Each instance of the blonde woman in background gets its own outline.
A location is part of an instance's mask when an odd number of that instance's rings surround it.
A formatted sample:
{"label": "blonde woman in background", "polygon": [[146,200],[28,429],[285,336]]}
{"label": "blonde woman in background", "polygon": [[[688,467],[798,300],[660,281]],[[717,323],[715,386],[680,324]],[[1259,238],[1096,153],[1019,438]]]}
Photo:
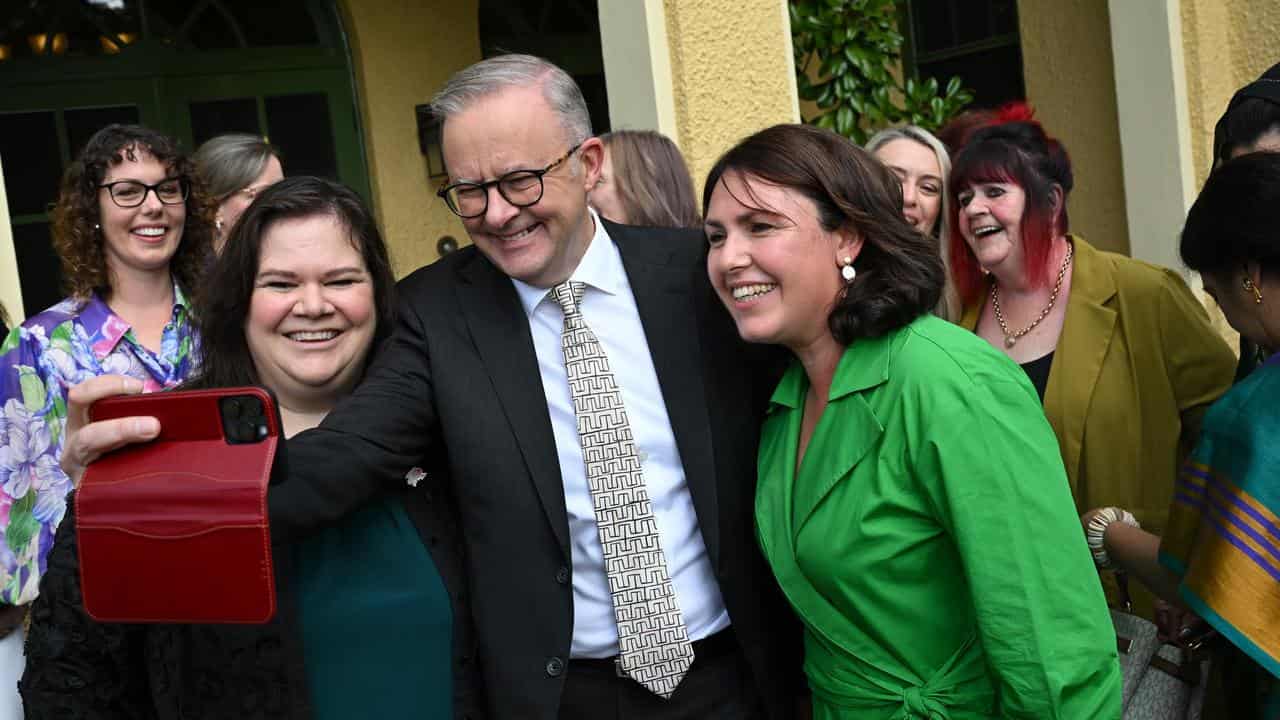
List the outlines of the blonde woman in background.
{"label": "blonde woman in background", "polygon": [[689,171],[679,149],[668,137],[653,131],[621,130],[600,135],[605,151],[601,177],[588,196],[589,203],[603,218],[619,224],[653,227],[686,228],[700,227],[701,221]]}
{"label": "blonde woman in background", "polygon": [[[866,148],[897,177],[902,187],[904,218],[918,230],[938,240],[939,251],[946,266],[948,260],[947,253],[942,251],[942,246],[949,234],[949,219],[946,180],[950,173],[950,159],[946,148],[933,134],[917,126],[910,125],[898,128],[888,128],[877,133],[866,143]],[[952,322],[958,319],[961,305],[951,281],[948,265],[947,282],[935,314]]]}
{"label": "blonde woman in background", "polygon": [[216,202],[214,251],[219,254],[232,227],[260,191],[284,178],[278,151],[263,137],[245,133],[233,133],[214,137],[200,146],[192,158],[211,198]]}

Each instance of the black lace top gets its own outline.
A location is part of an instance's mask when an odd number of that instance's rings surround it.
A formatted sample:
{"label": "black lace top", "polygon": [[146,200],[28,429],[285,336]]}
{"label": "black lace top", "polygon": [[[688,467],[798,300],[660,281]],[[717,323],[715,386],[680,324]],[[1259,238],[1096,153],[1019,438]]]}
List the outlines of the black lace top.
{"label": "black lace top", "polygon": [[1041,401],[1043,403],[1053,359],[1055,353],[1052,351],[1029,362],[1019,365],[1028,376],[1036,390]]}

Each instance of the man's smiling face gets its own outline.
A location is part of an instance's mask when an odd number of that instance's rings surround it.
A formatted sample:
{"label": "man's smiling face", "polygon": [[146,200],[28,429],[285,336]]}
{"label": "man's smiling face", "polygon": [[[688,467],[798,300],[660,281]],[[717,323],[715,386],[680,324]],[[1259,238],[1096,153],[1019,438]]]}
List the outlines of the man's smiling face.
{"label": "man's smiling face", "polygon": [[[580,260],[594,231],[587,208],[587,192],[599,176],[602,148],[598,139],[588,139],[572,156],[543,176],[544,191],[538,203],[522,208],[510,204],[495,187],[489,187],[486,213],[462,220],[474,244],[506,275],[537,287],[550,287],[568,278]],[[540,170],[560,157],[577,142],[569,139],[560,120],[545,99],[540,87],[511,87],[482,98],[463,111],[446,118],[443,129],[443,151],[451,182],[488,182],[515,170]]]}

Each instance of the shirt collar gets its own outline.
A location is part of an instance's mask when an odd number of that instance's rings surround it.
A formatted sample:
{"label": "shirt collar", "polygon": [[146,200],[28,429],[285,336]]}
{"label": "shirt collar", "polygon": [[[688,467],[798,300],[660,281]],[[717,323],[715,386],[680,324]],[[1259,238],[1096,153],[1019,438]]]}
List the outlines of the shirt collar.
{"label": "shirt collar", "polygon": [[[875,338],[860,338],[846,348],[838,362],[828,395],[828,402],[834,402],[847,395],[872,388],[888,380],[892,357],[891,351],[894,340],[902,330],[890,332]],[[796,409],[801,407],[809,385],[802,366],[797,360],[792,364],[779,383],[770,400],[772,405]]]}
{"label": "shirt collar", "polygon": [[[94,292],[81,310],[79,317],[81,323],[88,331],[91,337],[97,331],[98,339],[91,344],[92,352],[100,362],[114,351],[126,334],[132,329],[130,324],[114,312],[96,291]],[[174,304],[170,322],[176,323],[186,316],[188,309],[188,300],[179,285],[175,282],[173,286]]]}
{"label": "shirt collar", "polygon": [[[594,233],[579,264],[570,276],[570,280],[584,283],[588,286],[612,295],[617,294],[625,289],[626,277],[620,254],[596,212],[588,208],[594,227]],[[519,280],[511,279],[527,315],[532,315],[538,306],[550,293],[550,288],[539,288]]]}

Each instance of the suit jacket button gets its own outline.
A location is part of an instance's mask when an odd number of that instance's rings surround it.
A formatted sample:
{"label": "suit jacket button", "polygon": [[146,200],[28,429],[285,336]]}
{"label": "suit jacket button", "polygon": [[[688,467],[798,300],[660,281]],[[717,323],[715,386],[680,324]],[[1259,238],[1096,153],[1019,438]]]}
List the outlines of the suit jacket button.
{"label": "suit jacket button", "polygon": [[546,664],[546,672],[549,677],[558,677],[564,673],[564,662],[558,657],[551,657]]}
{"label": "suit jacket button", "polygon": [[570,573],[569,568],[565,566],[561,566],[557,571],[555,577],[557,583],[564,585],[568,583],[570,578]]}

